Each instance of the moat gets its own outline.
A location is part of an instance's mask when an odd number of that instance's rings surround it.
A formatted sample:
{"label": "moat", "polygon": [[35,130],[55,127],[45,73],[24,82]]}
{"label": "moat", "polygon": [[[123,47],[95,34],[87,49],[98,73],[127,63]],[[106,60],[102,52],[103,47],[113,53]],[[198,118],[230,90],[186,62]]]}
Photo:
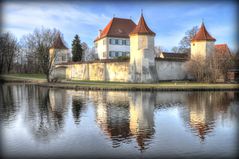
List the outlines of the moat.
{"label": "moat", "polygon": [[66,158],[70,157],[95,158],[157,158],[161,157],[190,158],[208,158],[212,157],[221,158],[236,158],[239,152],[238,143],[239,94],[239,91],[184,91],[166,92],[160,91],[156,92],[128,91],[77,91],[73,90],[39,87],[34,85],[14,84],[4,84],[0,86],[0,109],[1,131],[1,155],[6,158],[31,158],[35,157],[40,158]]}

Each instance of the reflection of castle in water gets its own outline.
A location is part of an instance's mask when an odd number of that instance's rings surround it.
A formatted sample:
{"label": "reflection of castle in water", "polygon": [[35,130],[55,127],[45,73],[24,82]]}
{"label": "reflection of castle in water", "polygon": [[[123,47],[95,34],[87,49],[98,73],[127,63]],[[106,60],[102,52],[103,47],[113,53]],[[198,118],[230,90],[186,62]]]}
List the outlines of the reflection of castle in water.
{"label": "reflection of castle in water", "polygon": [[183,113],[183,117],[185,121],[190,127],[193,132],[194,133],[198,136],[200,137],[201,141],[204,141],[206,137],[209,133],[213,131],[213,129],[215,126],[215,122],[217,117],[222,114],[226,115],[229,106],[234,93],[232,92],[194,92],[187,95],[187,103],[185,104],[186,108],[186,112]]}
{"label": "reflection of castle in water", "polygon": [[[161,109],[178,106],[181,117],[188,128],[202,141],[206,139],[208,134],[213,131],[216,122],[225,119],[239,118],[234,109],[239,109],[231,104],[235,102],[238,106],[239,96],[239,92],[159,92],[155,93],[147,92],[121,92],[99,91],[74,91],[58,89],[48,89],[29,85],[29,86],[0,87],[0,94],[1,120],[12,122],[11,118],[15,117],[21,105],[25,105],[21,108],[21,112],[24,112],[23,117],[28,129],[36,140],[47,141],[55,137],[64,129],[66,115],[70,108],[75,124],[79,124],[82,114],[86,108],[92,106],[95,111],[96,121],[101,130],[109,137],[112,142],[113,147],[117,147],[124,143],[130,143],[135,142],[141,151],[149,148],[155,133],[155,129],[154,112]],[[16,101],[19,103],[10,103]]]}
{"label": "reflection of castle in water", "polygon": [[120,142],[131,142],[135,138],[140,150],[147,149],[155,132],[154,127],[154,110],[167,107],[180,106],[181,117],[184,119],[187,128],[189,126],[190,130],[203,141],[209,133],[213,131],[217,119],[222,115],[232,116],[232,114],[228,114],[228,110],[231,100],[234,99],[234,92],[162,92],[154,93],[146,92],[92,92],[91,95],[97,98],[96,107],[96,119],[101,128],[112,140],[114,147],[120,146]]}
{"label": "reflection of castle in water", "polygon": [[96,105],[96,118],[97,122],[103,131],[111,138],[113,143],[113,147],[119,147],[121,142],[132,142],[132,138],[135,138],[140,150],[146,149],[148,144],[147,142],[151,137],[154,133],[154,128],[153,116],[154,106],[152,98],[152,94],[139,92],[134,93],[122,92],[102,92],[102,99],[98,98],[98,102]]}

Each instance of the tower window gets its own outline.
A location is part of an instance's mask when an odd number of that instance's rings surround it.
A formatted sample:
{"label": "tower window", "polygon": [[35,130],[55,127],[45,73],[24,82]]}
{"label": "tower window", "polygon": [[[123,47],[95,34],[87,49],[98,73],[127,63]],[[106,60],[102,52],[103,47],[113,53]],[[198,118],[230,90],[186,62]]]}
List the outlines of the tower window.
{"label": "tower window", "polygon": [[193,46],[195,46],[195,43],[193,43]]}

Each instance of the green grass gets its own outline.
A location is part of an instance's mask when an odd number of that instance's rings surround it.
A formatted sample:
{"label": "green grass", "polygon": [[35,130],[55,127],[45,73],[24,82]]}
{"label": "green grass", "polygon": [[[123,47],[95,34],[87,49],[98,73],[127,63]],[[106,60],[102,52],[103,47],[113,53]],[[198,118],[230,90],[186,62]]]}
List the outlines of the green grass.
{"label": "green grass", "polygon": [[17,73],[19,74],[8,74],[7,76],[21,77],[26,78],[35,78],[40,79],[44,79],[47,77],[43,74],[25,74],[27,73],[23,74]]}
{"label": "green grass", "polygon": [[92,88],[101,89],[125,89],[129,90],[142,89],[178,89],[182,90],[197,89],[239,89],[239,85],[237,84],[217,83],[218,84],[202,83],[186,81],[161,82],[157,83],[147,84],[139,83],[117,82],[94,81],[82,80],[63,81],[58,83],[46,83],[46,80],[45,75],[41,74],[9,74],[5,75],[1,75],[0,78],[6,81],[19,81],[30,82],[43,83],[43,85],[47,86],[51,86],[65,88],[85,88],[94,89]]}
{"label": "green grass", "polygon": [[43,74],[23,74],[17,73],[19,74],[8,74],[0,75],[0,79],[2,79],[8,81],[42,81],[46,80],[46,76]]}

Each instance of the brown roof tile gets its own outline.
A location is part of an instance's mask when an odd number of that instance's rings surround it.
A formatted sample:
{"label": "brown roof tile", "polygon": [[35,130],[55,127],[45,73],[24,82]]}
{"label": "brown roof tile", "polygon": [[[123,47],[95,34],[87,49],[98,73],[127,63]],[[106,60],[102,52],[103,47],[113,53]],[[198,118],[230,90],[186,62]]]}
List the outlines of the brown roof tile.
{"label": "brown roof tile", "polygon": [[169,61],[184,61],[189,60],[190,56],[190,54],[186,53],[174,53],[166,52],[162,52],[163,57],[157,57],[154,59],[158,60]]}
{"label": "brown roof tile", "polygon": [[61,49],[68,49],[63,42],[59,33],[57,33],[56,38],[53,43],[52,47],[50,48]]}
{"label": "brown roof tile", "polygon": [[205,23],[202,23],[200,28],[198,32],[196,34],[192,39],[192,41],[200,41],[204,40],[209,41],[216,41],[216,39],[211,36],[206,29],[205,25],[203,24]]}
{"label": "brown roof tile", "polygon": [[228,54],[231,55],[230,50],[227,45],[228,44],[219,44],[215,45],[215,51],[218,53],[224,54]]}
{"label": "brown roof tile", "polygon": [[130,34],[131,35],[137,34],[142,35],[151,35],[155,36],[155,34],[147,25],[143,16],[143,15],[142,13],[139,21],[138,24]]}
{"label": "brown roof tile", "polygon": [[129,33],[135,28],[136,24],[130,19],[116,18],[114,17],[107,25],[103,30],[100,35],[94,40],[96,41],[101,39],[105,37],[114,37],[129,38]]}

